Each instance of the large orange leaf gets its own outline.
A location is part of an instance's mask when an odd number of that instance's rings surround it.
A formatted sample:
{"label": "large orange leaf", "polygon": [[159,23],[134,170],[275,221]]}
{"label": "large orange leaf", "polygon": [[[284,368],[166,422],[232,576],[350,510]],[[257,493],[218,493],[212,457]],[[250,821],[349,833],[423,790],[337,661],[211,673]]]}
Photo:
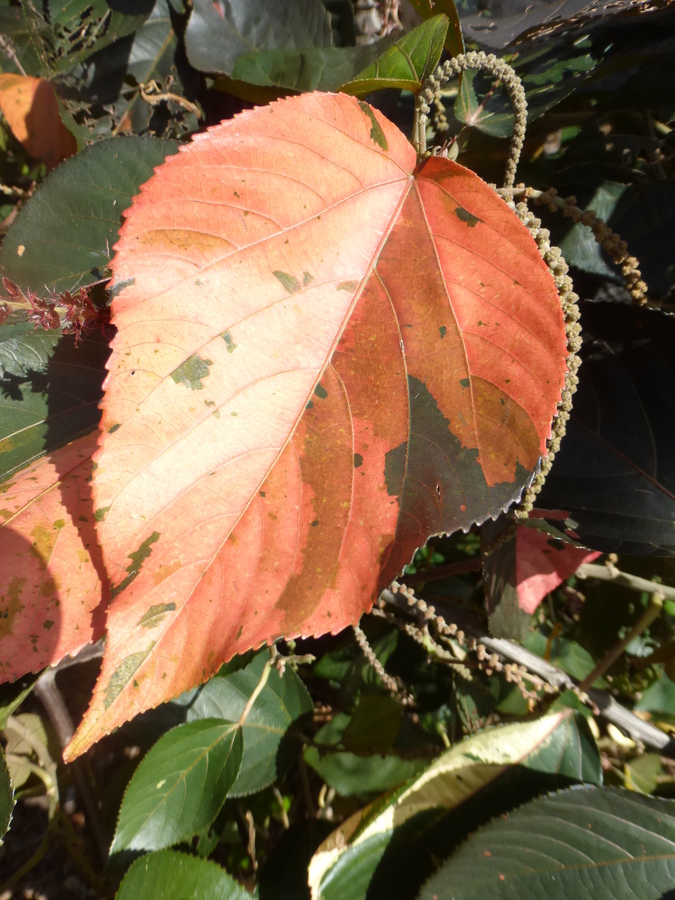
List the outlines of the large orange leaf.
{"label": "large orange leaf", "polygon": [[118,333],[109,365],[103,439],[94,486],[101,542],[114,588],[106,656],[92,707],[68,751],[74,756],[119,723],[203,680],[234,654],[278,637],[335,632],[356,621],[429,535],[463,528],[496,514],[518,496],[544,449],[565,374],[565,332],[555,285],[530,236],[508,207],[475,174],[443,158],[432,158],[417,167],[413,149],[398,129],[370,106],[344,95],[308,94],[250,111],[209,131],[161,167],[135,200],[123,229],[113,266],[118,293],[112,307]]}
{"label": "large orange leaf", "polygon": [[98,639],[103,634],[105,603],[99,576],[102,566],[91,511],[91,456],[96,446],[96,434],[80,439],[33,464],[0,488],[0,681],[14,680],[29,672],[36,672]]}

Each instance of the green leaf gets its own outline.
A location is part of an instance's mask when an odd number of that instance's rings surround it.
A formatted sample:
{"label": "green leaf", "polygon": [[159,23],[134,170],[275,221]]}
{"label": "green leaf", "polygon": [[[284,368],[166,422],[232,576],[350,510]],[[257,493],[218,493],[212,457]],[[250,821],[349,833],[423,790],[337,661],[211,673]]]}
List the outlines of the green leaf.
{"label": "green leaf", "polygon": [[643,710],[656,713],[660,713],[675,718],[675,683],[664,673],[659,679],[654,682],[644,691],[634,707],[635,710]]}
{"label": "green leaf", "polygon": [[411,4],[418,14],[425,20],[440,13],[447,17],[450,25],[445,40],[445,47],[451,56],[456,56],[465,52],[464,42],[457,9],[453,0],[410,0]]}
{"label": "green leaf", "polygon": [[5,729],[9,716],[13,714],[21,705],[25,699],[31,692],[40,674],[27,675],[12,683],[6,683],[0,686],[0,731]]}
{"label": "green leaf", "polygon": [[568,900],[573,897],[591,897],[595,900],[658,900],[671,890],[675,881],[675,808],[672,801],[645,797],[611,788],[578,787],[538,799],[484,827],[476,834],[426,883],[419,900],[482,900],[486,898],[545,897],[549,900]]}
{"label": "green leaf", "polygon": [[222,869],[214,863],[172,850],[165,850],[160,852],[146,855],[135,861],[128,870],[116,895],[116,900],[250,900],[250,895]]}
{"label": "green leaf", "polygon": [[172,141],[134,137],[119,137],[97,143],[61,164],[41,185],[28,203],[23,206],[3,243],[0,264],[5,275],[22,287],[44,294],[45,286],[59,291],[72,290],[108,276],[108,265],[120,226],[122,214],[141,185],[150,178],[155,167],[178,150],[178,144]]}
{"label": "green leaf", "polygon": [[372,91],[389,88],[396,88],[418,92],[424,82],[437,66],[442,52],[449,22],[445,15],[437,15],[405,35],[353,79],[342,87],[343,92],[357,96],[364,96]]}
{"label": "green leaf", "polygon": [[16,55],[16,61],[5,54],[0,55],[0,67],[3,72],[11,72],[17,74],[25,74],[36,76],[40,74],[40,63],[33,46],[23,10],[19,7],[9,5],[9,0],[4,0],[0,5],[0,34],[9,41]]}
{"label": "green leaf", "polygon": [[233,78],[264,87],[275,87],[298,91],[331,91],[352,80],[355,74],[371,64],[385,50],[391,46],[393,35],[371,44],[337,48],[283,49],[248,53],[238,58],[233,70]]}
{"label": "green leaf", "polygon": [[195,0],[185,35],[186,52],[191,65],[200,71],[227,74],[232,74],[238,58],[253,51],[297,48],[330,47],[332,43],[330,16],[319,0],[275,0],[274,4],[265,0],[231,0],[213,3],[209,0]]}
{"label": "green leaf", "polygon": [[427,834],[449,811],[465,803],[514,766],[530,768],[534,771],[568,775],[587,774],[592,777],[600,771],[597,749],[578,737],[577,717],[565,712],[530,722],[490,729],[466,739],[439,757],[418,776],[399,789],[352,816],[323,843],[313,858],[310,867],[310,883],[315,895],[323,900],[335,900],[347,896],[354,900],[379,895],[375,883],[382,892],[387,868],[392,868],[393,858],[408,844],[418,840],[425,846],[424,854],[429,855]]}
{"label": "green leaf", "polygon": [[[257,698],[243,726],[243,756],[237,778],[229,792],[229,796],[241,796],[263,789],[283,773],[292,759],[292,747],[286,747],[285,737],[292,722],[299,717],[312,711],[313,705],[310,695],[299,677],[290,667],[286,667],[283,676],[272,669],[265,685]],[[187,711],[187,721],[195,721],[209,717],[219,717],[233,721],[238,720],[258,683],[269,654],[263,650],[243,669],[226,676],[212,678],[199,692]]]}
{"label": "green leaf", "polygon": [[9,828],[11,822],[14,803],[14,794],[7,764],[5,758],[4,753],[0,747],[0,846],[2,846],[4,836]]}
{"label": "green leaf", "polygon": [[401,727],[403,711],[402,705],[389,696],[370,694],[362,698],[342,735],[342,742],[346,750],[359,756],[384,755],[392,748]]}
{"label": "green leaf", "polygon": [[124,795],[111,853],[126,849],[135,850],[159,850],[188,839],[198,831],[210,825],[220,810],[237,776],[243,753],[242,731],[236,724],[219,719],[203,719],[178,726],[161,737],[144,758],[136,770]]}
{"label": "green leaf", "polygon": [[664,771],[660,755],[653,753],[645,753],[625,763],[625,788],[644,794],[650,794],[654,792]]}
{"label": "green leaf", "polygon": [[[578,643],[563,637],[556,637],[551,641],[550,650],[550,662],[559,667],[576,679],[582,680],[594,670],[596,664],[591,654]],[[539,632],[530,632],[523,643],[527,649],[542,657],[546,657],[548,642],[547,636]],[[604,681],[598,680],[594,686],[599,687],[604,686]]]}
{"label": "green leaf", "polygon": [[76,347],[74,335],[62,335],[57,331],[35,331],[31,323],[0,326],[0,452],[0,482],[35,459],[93,430],[100,419],[99,402],[102,396],[102,383],[109,351],[107,341],[99,334],[93,333],[82,337]]}

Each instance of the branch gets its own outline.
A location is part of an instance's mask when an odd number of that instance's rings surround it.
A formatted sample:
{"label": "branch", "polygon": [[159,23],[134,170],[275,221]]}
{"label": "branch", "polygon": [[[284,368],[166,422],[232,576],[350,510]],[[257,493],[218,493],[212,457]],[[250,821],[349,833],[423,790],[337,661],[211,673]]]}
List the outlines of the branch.
{"label": "branch", "polygon": [[[453,622],[492,652],[512,662],[523,666],[560,691],[578,689],[577,684],[567,673],[518,644],[505,639],[493,638],[481,627],[460,610],[452,610],[437,603],[434,608],[449,622]],[[625,708],[604,691],[588,688],[587,695],[605,719],[625,731],[635,741],[641,741],[644,745],[655,749],[664,756],[675,758],[675,740],[650,723],[644,721]],[[380,594],[380,599],[410,614],[411,609],[404,597],[387,589]],[[590,566],[594,569],[604,569],[604,566]],[[647,582],[653,589],[653,582]]]}
{"label": "branch", "polygon": [[660,595],[665,600],[675,601],[675,588],[642,578],[632,574],[620,571],[612,564],[599,564],[585,563],[580,566],[575,575],[581,579],[594,578],[603,581],[609,581],[632,590]]}

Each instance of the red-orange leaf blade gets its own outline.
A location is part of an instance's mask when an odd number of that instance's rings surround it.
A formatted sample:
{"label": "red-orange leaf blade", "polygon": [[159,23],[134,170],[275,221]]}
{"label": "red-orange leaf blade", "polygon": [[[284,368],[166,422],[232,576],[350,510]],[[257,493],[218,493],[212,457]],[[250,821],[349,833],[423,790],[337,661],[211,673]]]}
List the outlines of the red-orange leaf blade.
{"label": "red-orange leaf blade", "polygon": [[503,202],[472,173],[446,160],[431,159],[416,172],[414,152],[399,131],[371,107],[343,95],[303,95],[245,114],[216,128],[165,164],[137,198],[123,231],[113,269],[121,291],[112,306],[118,335],[114,342],[95,490],[101,541],[114,585],[106,657],[93,705],[69,751],[73,756],[127,718],[205,679],[233,654],[279,637],[334,632],[357,620],[427,537],[494,516],[519,495],[543,450],[565,375],[565,334],[554,283],[530,236]]}
{"label": "red-orange leaf blade", "polygon": [[103,633],[105,603],[99,573],[101,563],[91,513],[91,456],[96,446],[96,435],[88,435],[55,452],[19,473],[11,482],[0,487],[0,586],[0,681],[14,680],[29,672],[36,672],[98,639]]}

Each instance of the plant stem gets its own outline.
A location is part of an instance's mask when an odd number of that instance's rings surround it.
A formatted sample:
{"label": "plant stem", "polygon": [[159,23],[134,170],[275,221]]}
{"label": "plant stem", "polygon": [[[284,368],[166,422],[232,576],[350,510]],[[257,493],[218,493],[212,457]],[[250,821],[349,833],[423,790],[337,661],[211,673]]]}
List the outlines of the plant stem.
{"label": "plant stem", "polygon": [[592,672],[579,684],[579,690],[584,693],[593,683],[604,675],[618,659],[632,640],[644,632],[658,617],[662,610],[664,598],[661,593],[654,593],[648,607],[638,621],[628,633],[608,651]]}
{"label": "plant stem", "polygon": [[273,656],[265,664],[258,683],[248,700],[244,709],[236,725],[240,728],[245,723],[257,699],[264,687],[268,679],[273,663]]}
{"label": "plant stem", "polygon": [[581,565],[575,574],[581,579],[592,578],[599,580],[613,582],[623,587],[640,592],[657,593],[661,595],[663,599],[675,602],[675,588],[648,580],[632,574],[620,571],[614,565],[585,563]]}

